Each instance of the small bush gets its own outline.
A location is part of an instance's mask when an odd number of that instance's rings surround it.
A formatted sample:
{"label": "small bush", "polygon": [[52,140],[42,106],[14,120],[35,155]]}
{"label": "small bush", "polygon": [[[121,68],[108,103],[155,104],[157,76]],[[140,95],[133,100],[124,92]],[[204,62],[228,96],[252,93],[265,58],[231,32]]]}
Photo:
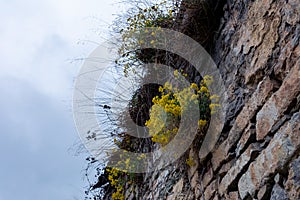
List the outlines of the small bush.
{"label": "small bush", "polygon": [[[212,83],[212,77],[208,76],[205,76],[200,85],[193,83],[187,88],[180,90],[178,88],[174,88],[169,82],[166,82],[164,86],[159,88],[159,92],[162,94],[153,98],[153,105],[150,112],[150,118],[145,124],[149,129],[149,133],[152,137],[152,141],[165,145],[175,136],[178,130],[182,111],[187,110],[187,106],[194,105],[198,103],[200,114],[200,118],[198,122],[199,129],[205,126],[210,118],[210,114],[214,113],[216,109],[219,105],[216,103],[211,103],[211,100],[217,99],[216,95],[211,96],[207,86]],[[176,69],[173,75],[178,76],[178,72]]]}

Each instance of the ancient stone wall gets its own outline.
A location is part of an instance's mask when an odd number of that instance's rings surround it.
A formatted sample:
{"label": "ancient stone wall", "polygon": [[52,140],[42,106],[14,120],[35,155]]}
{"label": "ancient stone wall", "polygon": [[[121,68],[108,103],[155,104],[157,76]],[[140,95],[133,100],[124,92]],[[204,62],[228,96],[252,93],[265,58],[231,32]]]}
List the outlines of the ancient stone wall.
{"label": "ancient stone wall", "polygon": [[237,199],[300,199],[300,58],[300,4],[299,0],[265,0],[261,1],[239,0],[228,0],[225,4],[218,32],[215,36],[215,42],[211,53],[222,75],[228,94],[228,109],[226,115],[226,123],[220,138],[214,150],[201,162],[198,148],[192,148],[188,154],[194,161],[194,165],[188,166],[185,160],[180,160],[163,170],[145,175],[143,184],[128,187],[125,198],[132,199]]}

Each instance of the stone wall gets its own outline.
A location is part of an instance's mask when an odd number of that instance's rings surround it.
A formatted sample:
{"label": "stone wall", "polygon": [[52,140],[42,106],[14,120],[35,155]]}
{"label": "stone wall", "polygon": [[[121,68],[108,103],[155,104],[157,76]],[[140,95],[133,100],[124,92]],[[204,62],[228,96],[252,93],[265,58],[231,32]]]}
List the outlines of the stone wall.
{"label": "stone wall", "polygon": [[215,148],[204,160],[200,162],[199,150],[195,144],[185,156],[193,157],[194,165],[188,166],[184,158],[160,171],[145,175],[143,183],[131,186],[127,189],[126,199],[206,199],[300,199],[300,58],[300,6],[299,0],[265,0],[261,1],[239,0],[228,0],[223,8],[221,21],[211,53],[221,73],[228,91],[228,108],[226,116],[226,123],[220,138]]}

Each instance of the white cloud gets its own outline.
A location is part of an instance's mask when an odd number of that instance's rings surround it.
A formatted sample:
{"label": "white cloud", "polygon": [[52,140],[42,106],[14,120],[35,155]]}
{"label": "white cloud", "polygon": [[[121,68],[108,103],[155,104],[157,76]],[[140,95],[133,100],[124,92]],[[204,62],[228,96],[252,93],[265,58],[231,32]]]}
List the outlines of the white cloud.
{"label": "white cloud", "polygon": [[113,18],[113,14],[118,12],[117,10],[118,6],[112,4],[112,1],[108,1],[90,0],[91,1],[77,0],[73,1],[69,0],[58,1],[54,0],[39,1],[35,0],[27,1],[16,0],[10,1],[0,2],[0,6],[4,12],[0,12],[0,41],[1,45],[0,50],[0,57],[1,61],[0,68],[0,78],[4,76],[11,76],[31,82],[41,91],[52,96],[60,96],[64,93],[69,92],[72,85],[70,82],[70,73],[73,77],[79,68],[70,64],[66,60],[82,56],[85,57],[96,45],[77,45],[77,41],[87,39],[92,41],[101,42],[101,37],[92,31],[98,26],[102,28],[104,34],[107,29],[102,21],[110,22]]}
{"label": "white cloud", "polygon": [[[80,159],[76,160],[67,154],[67,149],[77,139],[69,107],[63,107],[71,103],[71,99],[73,80],[81,63],[69,64],[68,59],[87,56],[97,45],[78,45],[77,41],[87,39],[101,43],[101,37],[92,31],[99,25],[102,34],[107,30],[101,20],[109,22],[113,19],[112,13],[117,13],[118,7],[111,5],[113,1],[95,0],[30,0],[26,1],[20,0],[0,0],[0,62],[0,83],[1,137],[0,154],[2,159],[3,169],[0,173],[0,188],[0,198],[11,199],[66,199],[74,194],[74,188],[80,188],[82,185],[80,172],[84,161]],[[57,165],[61,171],[53,170],[52,165]],[[20,188],[16,188],[16,184],[20,184]],[[99,24],[93,17],[100,20]],[[20,190],[18,195],[13,193]],[[63,100],[70,101],[63,104]]]}

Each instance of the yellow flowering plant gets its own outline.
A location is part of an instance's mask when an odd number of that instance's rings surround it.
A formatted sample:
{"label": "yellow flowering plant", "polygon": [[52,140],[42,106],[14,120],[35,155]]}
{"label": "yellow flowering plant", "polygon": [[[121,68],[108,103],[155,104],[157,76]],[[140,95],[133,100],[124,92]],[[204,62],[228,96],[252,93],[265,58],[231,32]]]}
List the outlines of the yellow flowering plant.
{"label": "yellow flowering plant", "polygon": [[[108,178],[109,183],[114,189],[113,193],[112,194],[112,200],[124,200],[125,198],[125,193],[124,189],[128,187],[128,186],[137,182],[139,182],[140,177],[137,174],[128,172],[127,170],[120,170],[124,168],[130,170],[130,164],[131,160],[128,156],[127,158],[125,153],[124,156],[123,160],[118,162],[117,166],[121,166],[120,167],[105,167],[105,169],[108,175],[107,180]],[[144,154],[140,154],[137,159],[140,160],[146,157],[146,155]]]}
{"label": "yellow flowering plant", "polygon": [[189,156],[186,160],[187,165],[190,167],[194,166],[195,164],[196,166],[196,163],[193,158],[194,157]]}
{"label": "yellow flowering plant", "polygon": [[122,176],[124,172],[121,171],[115,168],[106,167],[106,169],[105,169],[108,173],[108,179],[110,184],[115,190],[112,194],[112,199],[115,200],[123,200],[125,199],[124,192],[124,181],[123,183],[121,178],[120,180],[120,176]]}
{"label": "yellow flowering plant", "polygon": [[137,7],[131,10],[131,15],[127,17],[124,27],[119,27],[120,22],[116,26],[119,28],[116,31],[122,35],[121,40],[120,47],[118,53],[120,56],[115,62],[116,64],[124,67],[124,73],[127,77],[129,71],[140,65],[142,61],[146,58],[148,59],[153,56],[153,52],[149,51],[145,52],[146,51],[140,52],[137,47],[147,42],[153,45],[158,41],[152,40],[146,41],[141,38],[137,38],[136,32],[146,28],[158,28],[154,31],[148,34],[154,37],[161,28],[172,28],[173,24],[175,20],[176,13],[179,11],[179,7],[177,3],[175,4],[168,1],[161,1],[149,6],[141,7],[138,5],[133,5]]}
{"label": "yellow flowering plant", "polygon": [[[209,76],[204,76],[204,78],[198,86],[196,83],[191,83],[189,87],[180,90],[168,82],[159,88],[161,95],[153,98],[153,105],[150,111],[150,119],[146,121],[145,125],[149,128],[149,133],[152,137],[152,141],[165,145],[175,136],[178,130],[182,111],[186,110],[188,105],[198,103],[199,107],[200,114],[200,118],[198,122],[199,129],[200,129],[206,126],[211,114],[215,112],[219,104],[217,104],[218,96],[216,95],[211,95],[207,86],[212,83],[213,79]],[[174,76],[177,77],[179,72],[176,69],[174,72]]]}

